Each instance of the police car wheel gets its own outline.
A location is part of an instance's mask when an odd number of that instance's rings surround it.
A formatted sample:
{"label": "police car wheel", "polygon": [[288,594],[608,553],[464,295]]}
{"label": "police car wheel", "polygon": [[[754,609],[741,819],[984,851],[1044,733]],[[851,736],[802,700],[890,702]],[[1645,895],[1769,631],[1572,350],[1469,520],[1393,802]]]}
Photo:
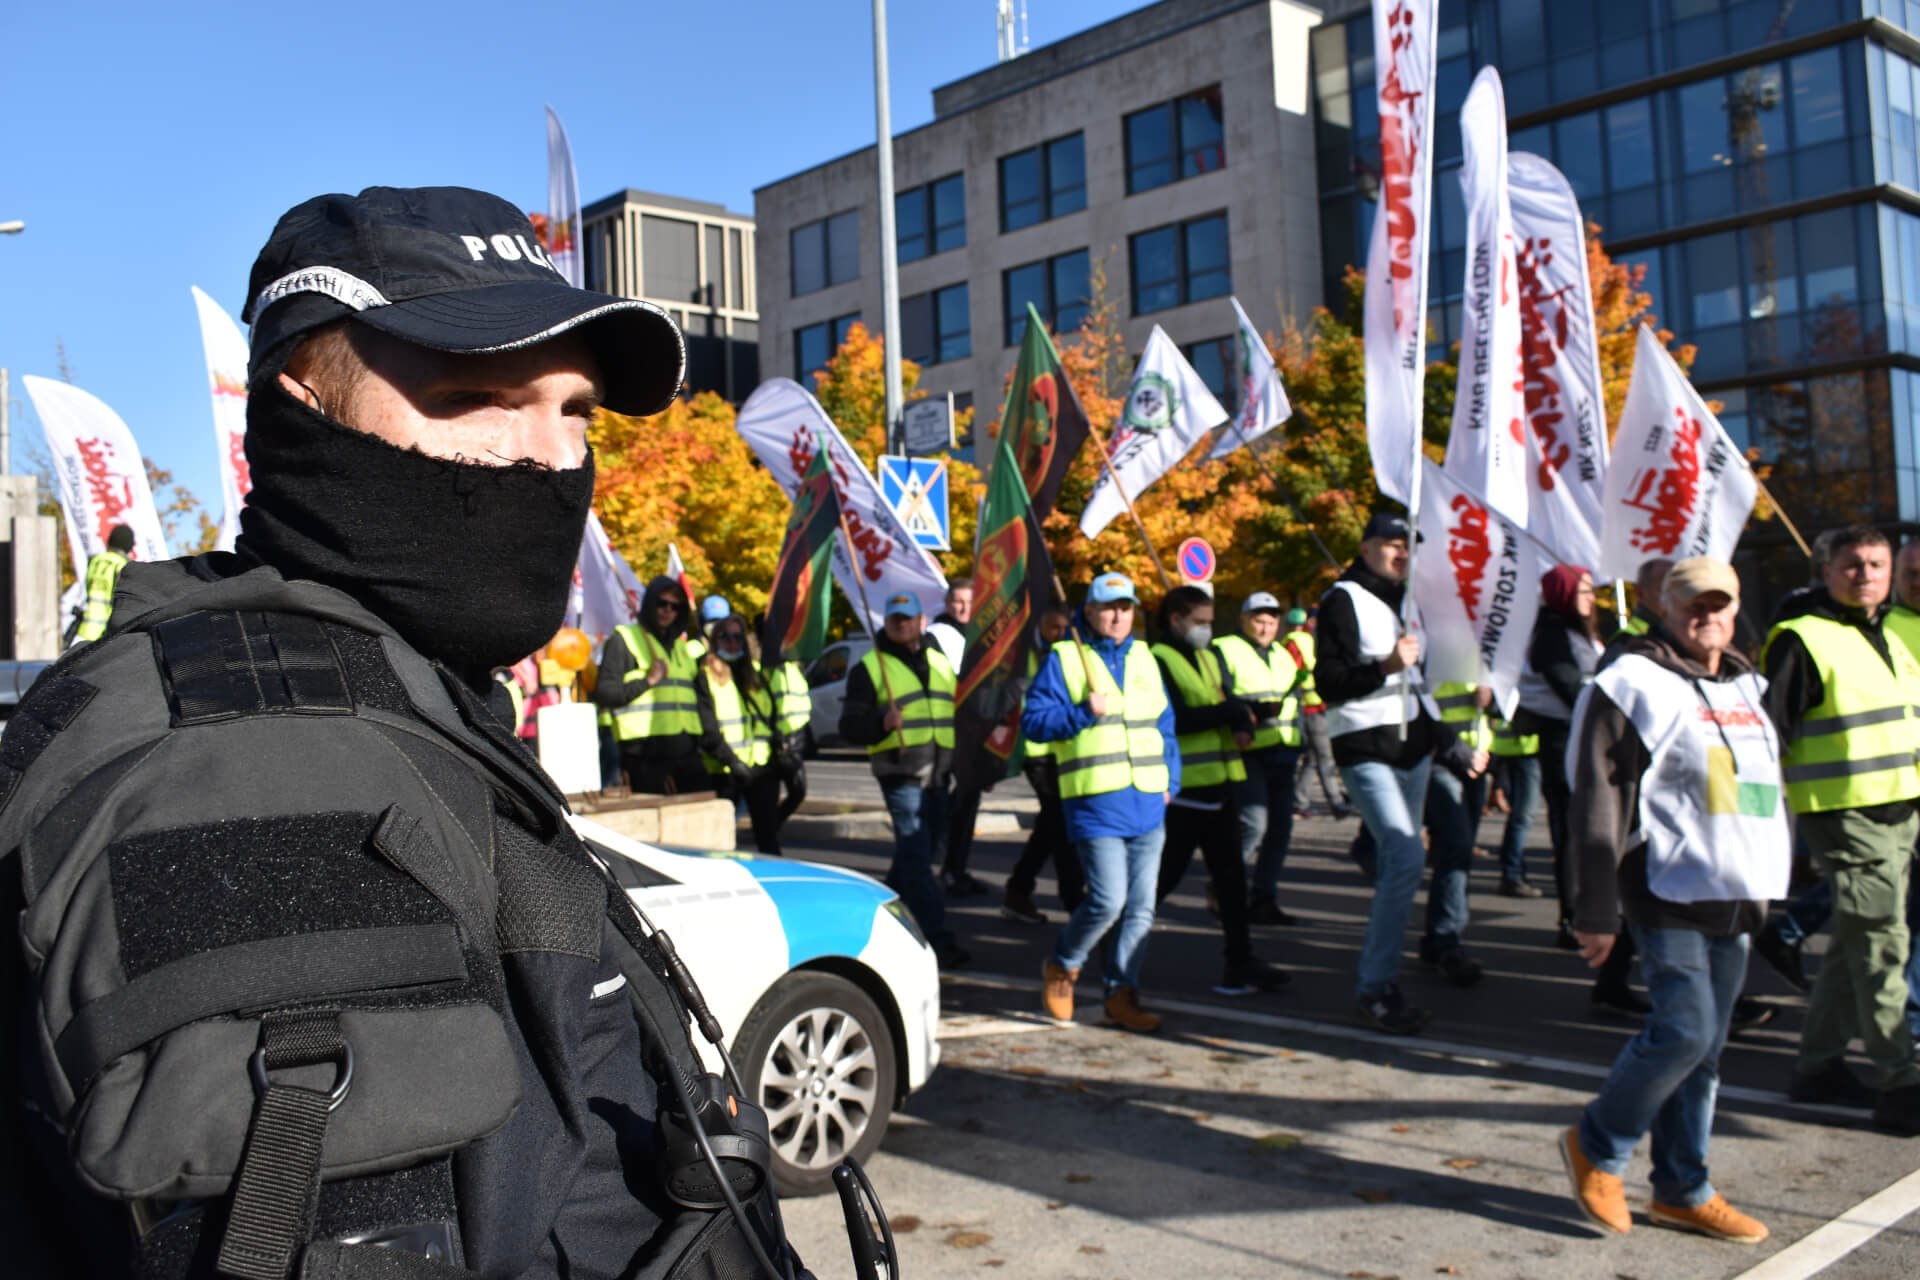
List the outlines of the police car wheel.
{"label": "police car wheel", "polygon": [[773,1176],[780,1195],[792,1197],[819,1195],[831,1189],[831,1170],[849,1154],[864,1163],[883,1139],[895,1095],[897,1072],[896,1050],[885,1018],[865,991],[843,977],[823,972],[794,972],[778,981],[744,1022],[734,1052],[747,1089],[766,1111],[774,1150]]}

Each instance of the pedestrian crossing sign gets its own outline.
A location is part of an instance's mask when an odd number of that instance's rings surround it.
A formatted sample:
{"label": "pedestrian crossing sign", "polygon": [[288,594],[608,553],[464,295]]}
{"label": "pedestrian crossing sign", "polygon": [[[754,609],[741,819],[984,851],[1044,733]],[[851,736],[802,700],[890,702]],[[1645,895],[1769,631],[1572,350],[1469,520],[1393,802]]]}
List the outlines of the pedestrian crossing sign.
{"label": "pedestrian crossing sign", "polygon": [[950,549],[950,511],[946,457],[919,458],[881,456],[878,477],[883,497],[920,547],[942,551]]}

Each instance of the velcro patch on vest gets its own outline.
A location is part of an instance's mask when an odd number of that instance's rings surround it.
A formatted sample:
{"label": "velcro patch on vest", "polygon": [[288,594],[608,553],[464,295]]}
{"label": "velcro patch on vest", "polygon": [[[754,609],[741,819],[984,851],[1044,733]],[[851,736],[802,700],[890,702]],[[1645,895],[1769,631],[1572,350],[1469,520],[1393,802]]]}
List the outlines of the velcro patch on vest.
{"label": "velcro patch on vest", "polygon": [[151,632],[175,727],[263,714],[353,714],[353,704],[345,669],[321,622],[305,615],[246,611],[202,611],[159,623]]}
{"label": "velcro patch on vest", "polygon": [[579,848],[565,839],[546,845],[511,820],[503,818],[496,823],[496,876],[499,886],[497,920],[500,952],[550,951],[598,960],[607,900],[605,881]]}
{"label": "velcro patch on vest", "polygon": [[4,737],[0,737],[0,809],[4,809],[27,770],[51,742],[55,734],[68,727],[98,692],[94,686],[80,679],[62,676],[37,683],[6,725]]}

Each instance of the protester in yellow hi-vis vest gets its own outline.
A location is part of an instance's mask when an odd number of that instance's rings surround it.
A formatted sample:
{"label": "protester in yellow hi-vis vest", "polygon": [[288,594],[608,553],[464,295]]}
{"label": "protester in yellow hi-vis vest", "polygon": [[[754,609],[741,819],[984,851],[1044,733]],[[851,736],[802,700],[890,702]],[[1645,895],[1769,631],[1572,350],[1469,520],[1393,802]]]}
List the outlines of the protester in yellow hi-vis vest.
{"label": "protester in yellow hi-vis vest", "polygon": [[700,661],[694,685],[700,721],[703,762],[719,794],[746,806],[756,847],[762,854],[779,855],[778,826],[779,779],[772,765],[783,744],[772,697],[748,651],[746,620],[732,613],[708,623],[708,652]]}
{"label": "protester in yellow hi-vis vest", "polygon": [[812,701],[810,687],[802,664],[777,648],[767,648],[765,614],[759,614],[753,620],[754,634],[761,636],[760,668],[773,701],[775,723],[781,734],[782,748],[775,756],[773,769],[784,791],[777,813],[777,822],[781,825],[796,812],[807,796],[807,776],[805,760],[811,736]]}
{"label": "protester in yellow hi-vis vest", "polygon": [[1835,536],[1822,584],[1773,628],[1763,652],[1768,710],[1786,745],[1782,772],[1799,833],[1832,883],[1834,902],[1829,946],[1814,982],[1790,1093],[1795,1099],[1859,1104],[1865,1091],[1843,1062],[1851,1038],[1859,1034],[1875,1070],[1874,1122],[1899,1133],[1920,1134],[1920,1073],[1905,1009],[1908,991],[1904,972],[1910,938],[1904,914],[1916,837],[1920,832],[1920,718],[1920,662],[1885,626],[1892,557],[1888,537],[1870,526],[1853,526]]}
{"label": "protester in yellow hi-vis vest", "polygon": [[109,532],[106,549],[91,557],[86,567],[85,584],[86,595],[82,615],[74,635],[75,641],[90,642],[99,639],[106,629],[111,613],[114,594],[121,572],[129,562],[135,539],[133,531],[126,524],[116,524]]}
{"label": "protester in yellow hi-vis vest", "polygon": [[1093,947],[1106,937],[1103,962],[1107,1020],[1128,1030],[1157,1031],[1161,1019],[1141,1009],[1138,996],[1144,955],[1152,926],[1167,807],[1179,783],[1180,761],[1173,711],[1156,664],[1145,643],[1131,637],[1137,602],[1132,582],[1120,573],[1096,576],[1082,609],[1078,637],[1055,645],[1029,689],[1022,714],[1022,730],[1031,741],[1054,744],[1067,829],[1079,855],[1089,894],[1068,919],[1044,968],[1043,1006],[1057,1020],[1072,1017],[1074,984]]}
{"label": "protester in yellow hi-vis vest", "polygon": [[1240,853],[1239,822],[1235,785],[1247,776],[1241,752],[1252,743],[1256,717],[1246,704],[1225,694],[1219,655],[1211,649],[1214,599],[1195,585],[1171,589],[1158,611],[1162,640],[1151,647],[1173,707],[1181,764],[1179,793],[1169,806],[1156,900],[1163,900],[1178,886],[1197,848],[1201,854],[1212,888],[1225,945],[1224,975],[1212,990],[1228,997],[1276,990],[1288,985],[1289,975],[1254,954],[1248,927],[1245,870]]}
{"label": "protester in yellow hi-vis vest", "polygon": [[1246,777],[1235,784],[1242,860],[1253,866],[1249,919],[1254,924],[1291,925],[1295,918],[1278,905],[1278,881],[1290,844],[1294,814],[1294,778],[1300,753],[1298,688],[1306,673],[1280,640],[1281,608],[1271,593],[1255,592],[1240,607],[1240,634],[1217,638],[1212,645],[1221,661],[1223,685],[1227,695],[1251,707],[1256,718],[1252,743],[1244,755]]}
{"label": "protester in yellow hi-vis vest", "polygon": [[1317,775],[1329,812],[1337,820],[1350,816],[1351,807],[1337,773],[1325,714],[1327,706],[1315,687],[1313,673],[1316,662],[1315,611],[1295,607],[1287,612],[1282,643],[1302,672],[1298,692],[1302,735],[1301,756],[1296,766],[1293,805],[1295,818],[1311,817],[1310,786]]}
{"label": "protester in yellow hi-vis vest", "polygon": [[915,596],[902,592],[885,600],[883,628],[872,649],[848,671],[838,731],[848,743],[866,748],[893,827],[895,849],[885,881],[900,896],[932,946],[942,967],[960,967],[970,958],[946,925],[944,897],[933,873],[948,832],[948,785],[951,773],[955,674],[942,652],[925,636],[923,607]]}
{"label": "protester in yellow hi-vis vest", "polygon": [[592,695],[595,703],[613,713],[613,733],[633,791],[651,794],[682,794],[710,790],[710,781],[698,751],[701,729],[695,693],[696,664],[705,647],[689,636],[689,601],[679,581],[664,575],[652,579],[643,596],[637,621],[617,627],[603,645],[600,672]]}
{"label": "protester in yellow hi-vis vest", "polygon": [[[1021,738],[1022,770],[1039,803],[1039,810],[1019,858],[1005,885],[1001,915],[1037,926],[1049,923],[1048,917],[1035,906],[1033,899],[1039,873],[1050,857],[1054,861],[1056,886],[1061,904],[1070,914],[1085,896],[1085,885],[1077,854],[1068,836],[1053,746],[1035,742]],[[1063,602],[1055,602],[1044,609],[1036,625],[1026,671],[1026,684],[1030,686],[1047,654],[1069,633],[1070,608]]]}

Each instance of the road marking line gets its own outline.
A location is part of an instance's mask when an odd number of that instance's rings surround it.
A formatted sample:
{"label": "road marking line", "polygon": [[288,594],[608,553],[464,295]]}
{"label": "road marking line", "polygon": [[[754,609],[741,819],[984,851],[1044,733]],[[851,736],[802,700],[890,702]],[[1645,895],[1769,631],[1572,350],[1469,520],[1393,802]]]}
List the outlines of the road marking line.
{"label": "road marking line", "polygon": [[940,1017],[937,1036],[941,1041],[999,1034],[1012,1034],[1056,1029],[1050,1020],[971,1014],[951,1014]]}
{"label": "road marking line", "polygon": [[1735,1280],[1805,1280],[1874,1238],[1920,1207],[1920,1170],[1906,1176],[1813,1231],[1765,1261],[1740,1274]]}

